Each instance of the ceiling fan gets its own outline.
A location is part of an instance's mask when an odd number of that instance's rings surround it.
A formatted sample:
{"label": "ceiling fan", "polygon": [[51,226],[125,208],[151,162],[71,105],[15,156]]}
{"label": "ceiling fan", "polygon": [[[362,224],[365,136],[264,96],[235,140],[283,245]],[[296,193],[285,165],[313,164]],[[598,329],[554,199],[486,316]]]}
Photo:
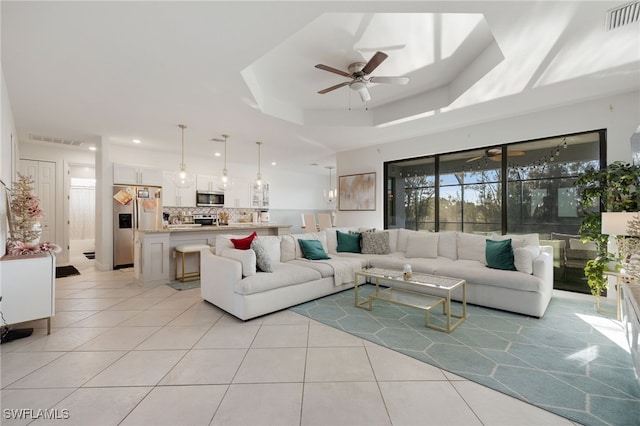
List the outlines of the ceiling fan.
{"label": "ceiling fan", "polygon": [[351,79],[351,81],[346,81],[319,91],[318,94],[325,94],[344,86],[348,86],[359,94],[363,102],[369,101],[371,98],[368,88],[369,83],[407,84],[409,81],[409,77],[377,77],[369,75],[389,56],[383,52],[377,51],[371,59],[367,63],[361,62],[356,62],[349,65],[347,72],[322,64],[315,65],[316,68],[337,74]]}
{"label": "ceiling fan", "polygon": [[[497,162],[502,160],[502,148],[490,148],[485,151],[484,155],[478,156],[471,158],[466,161],[467,163],[476,161],[485,158],[492,160]],[[508,157],[517,156],[522,156],[527,153],[524,151],[508,151],[507,154]]]}

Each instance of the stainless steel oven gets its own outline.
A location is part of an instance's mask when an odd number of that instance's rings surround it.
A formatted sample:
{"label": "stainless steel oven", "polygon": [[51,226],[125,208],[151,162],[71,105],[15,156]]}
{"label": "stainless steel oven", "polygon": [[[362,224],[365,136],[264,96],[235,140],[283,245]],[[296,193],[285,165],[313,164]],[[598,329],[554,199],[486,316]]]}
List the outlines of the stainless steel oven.
{"label": "stainless steel oven", "polygon": [[196,191],[196,206],[206,207],[210,206],[212,207],[219,206],[224,206],[224,192],[220,191]]}

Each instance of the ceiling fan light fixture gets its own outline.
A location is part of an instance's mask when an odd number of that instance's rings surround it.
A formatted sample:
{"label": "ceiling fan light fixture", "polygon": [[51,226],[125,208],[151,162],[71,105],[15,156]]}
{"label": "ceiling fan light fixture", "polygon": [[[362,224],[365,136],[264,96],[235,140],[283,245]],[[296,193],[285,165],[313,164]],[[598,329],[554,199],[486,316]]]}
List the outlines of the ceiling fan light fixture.
{"label": "ceiling fan light fixture", "polygon": [[349,84],[350,88],[358,93],[363,103],[371,100],[370,94],[368,90],[366,81],[362,79],[357,79]]}

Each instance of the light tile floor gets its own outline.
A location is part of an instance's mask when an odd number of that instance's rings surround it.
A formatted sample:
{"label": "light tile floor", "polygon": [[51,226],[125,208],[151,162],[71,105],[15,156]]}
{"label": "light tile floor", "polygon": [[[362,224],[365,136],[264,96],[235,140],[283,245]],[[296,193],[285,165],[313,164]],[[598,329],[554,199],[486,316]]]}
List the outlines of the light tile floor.
{"label": "light tile floor", "polygon": [[[134,282],[131,271],[96,272],[92,263],[81,256],[71,259],[82,275],[56,280],[57,311],[52,323],[52,335],[46,336],[45,321],[36,321],[19,327],[36,327],[33,336],[4,344],[1,348],[2,425],[51,424],[80,425],[390,425],[573,425],[570,421],[408,357],[287,311],[279,312],[247,322],[241,322],[200,299],[199,289],[178,292],[167,286],[144,288]],[[47,410],[46,414],[64,418],[44,420],[45,413],[37,410]],[[20,412],[5,409],[34,409],[21,412],[24,418],[15,418]]]}

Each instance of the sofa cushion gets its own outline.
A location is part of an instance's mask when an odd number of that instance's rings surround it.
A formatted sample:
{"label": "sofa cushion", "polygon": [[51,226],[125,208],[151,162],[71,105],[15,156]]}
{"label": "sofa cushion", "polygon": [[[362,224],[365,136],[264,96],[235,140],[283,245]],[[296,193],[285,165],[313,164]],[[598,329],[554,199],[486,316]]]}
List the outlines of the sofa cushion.
{"label": "sofa cushion", "polygon": [[487,265],[489,268],[505,270],[516,270],[514,263],[514,254],[511,239],[501,240],[503,241],[486,240],[486,257]]}
{"label": "sofa cushion", "polygon": [[257,234],[254,230],[249,236],[242,238],[231,238],[231,241],[236,249],[244,250],[248,250],[250,247],[251,243],[256,236],[257,236]]}
{"label": "sofa cushion", "polygon": [[457,235],[457,258],[463,260],[475,260],[481,263],[486,266],[486,257],[485,253],[486,249],[486,242],[487,237],[473,234],[458,232]]}
{"label": "sofa cushion", "polygon": [[438,254],[438,233],[424,232],[419,232],[419,233],[410,235],[407,240],[407,246],[405,254],[406,258],[436,258]]}
{"label": "sofa cushion", "polygon": [[339,253],[332,255],[332,258],[336,259],[342,258],[357,259],[361,262],[360,263],[361,268],[366,268],[370,267],[370,265],[369,258],[376,255],[363,255],[359,253],[355,253],[341,252],[343,253]]}
{"label": "sofa cushion", "polygon": [[321,274],[315,270],[310,268],[289,264],[291,263],[273,263],[273,273],[267,273],[259,272],[255,275],[249,276],[235,283],[234,288],[235,293],[243,295],[247,295],[266,291],[282,287],[304,283],[321,279]]}
{"label": "sofa cushion", "polygon": [[362,232],[362,242],[361,253],[366,254],[386,254],[390,253],[389,238],[389,233],[384,231],[379,232]]}
{"label": "sofa cushion", "polygon": [[320,273],[323,278],[330,277],[334,276],[334,270],[332,266],[327,262],[315,261],[304,259],[294,259],[294,260],[287,262],[287,264],[310,268],[315,270]]}
{"label": "sofa cushion", "polygon": [[395,251],[406,252],[408,240],[409,236],[419,234],[418,231],[401,228],[398,231],[397,243]]}
{"label": "sofa cushion", "polygon": [[540,248],[537,246],[525,246],[525,247],[514,248],[514,264],[517,270],[524,273],[529,274],[533,274],[533,262],[535,258],[539,256],[540,252]]}
{"label": "sofa cushion", "polygon": [[501,235],[494,232],[490,238],[496,241],[511,239],[513,248],[529,246],[540,246],[539,234],[535,233],[527,234],[511,234]]}
{"label": "sofa cushion", "polygon": [[215,248],[215,254],[220,256],[222,251],[227,248],[235,248],[232,242],[231,243],[231,238],[238,237],[231,234],[222,234],[216,235]]}
{"label": "sofa cushion", "polygon": [[314,260],[318,260],[327,259],[331,258],[327,254],[319,240],[307,239],[299,239],[298,242],[301,248],[303,255],[304,259]]}
{"label": "sofa cushion", "polygon": [[384,231],[389,234],[389,244],[390,252],[392,253],[398,251],[397,246],[398,237],[400,229],[389,229]]}
{"label": "sofa cushion", "polygon": [[252,250],[243,250],[232,248],[225,248],[221,250],[220,256],[232,259],[239,261],[242,265],[242,275],[246,277],[247,276],[252,276],[256,274],[256,253]]}
{"label": "sofa cushion", "polygon": [[453,231],[449,231],[445,232],[438,232],[438,256],[446,257],[452,260],[457,260],[457,232]]}
{"label": "sofa cushion", "polygon": [[344,233],[348,233],[358,230],[354,227],[331,227],[333,228],[328,228],[324,230],[327,246],[327,253],[332,254],[337,253],[337,235],[336,231],[340,230],[339,231]]}
{"label": "sofa cushion", "polygon": [[259,270],[263,272],[272,273],[272,265],[271,258],[265,246],[261,240],[255,237],[251,244],[250,248],[255,252],[256,258],[256,265]]}
{"label": "sofa cushion", "polygon": [[529,275],[516,271],[510,271],[493,269],[489,268],[477,261],[473,260],[459,260],[454,262],[443,264],[434,271],[434,274],[467,280],[467,285],[482,285],[506,288],[525,291],[540,291],[543,285],[542,280],[533,275]]}

